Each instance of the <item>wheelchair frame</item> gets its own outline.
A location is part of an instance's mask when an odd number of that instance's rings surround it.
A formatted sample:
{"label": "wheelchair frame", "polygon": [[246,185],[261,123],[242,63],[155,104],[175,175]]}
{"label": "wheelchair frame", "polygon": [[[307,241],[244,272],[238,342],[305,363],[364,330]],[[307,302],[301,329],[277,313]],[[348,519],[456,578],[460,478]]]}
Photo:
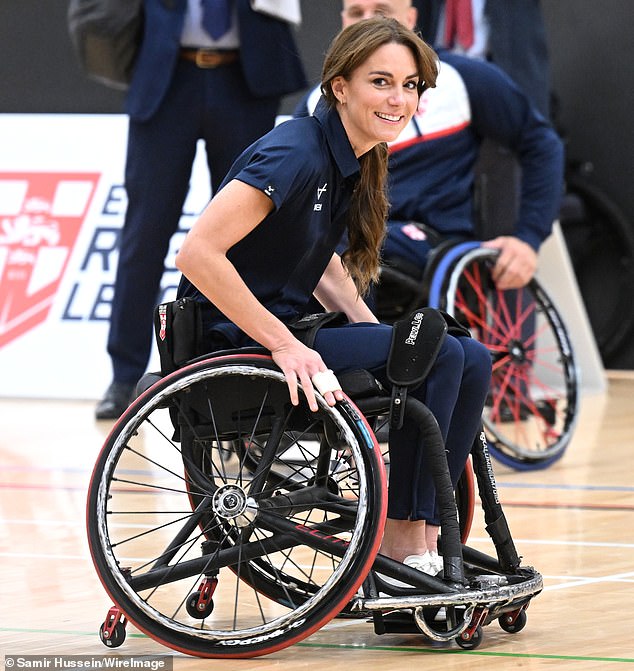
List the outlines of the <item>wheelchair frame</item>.
{"label": "wheelchair frame", "polygon": [[414,268],[383,265],[377,295],[377,316],[389,324],[423,303],[441,309],[453,315],[489,348],[494,363],[490,395],[483,417],[491,452],[498,461],[517,470],[533,470],[546,468],[562,457],[571,439],[578,414],[578,378],[572,345],[562,318],[547,293],[534,277],[525,288],[500,292],[490,278],[490,270],[497,256],[497,251],[482,247],[479,242],[444,240],[433,250],[422,278],[413,277]]}
{"label": "wheelchair frame", "polygon": [[[280,650],[312,634],[334,617],[371,617],[376,632],[418,632],[435,641],[455,641],[463,648],[475,648],[482,642],[482,627],[497,618],[503,629],[514,634],[524,628],[528,603],[542,588],[542,578],[532,567],[522,567],[497,496],[484,431],[473,445],[472,460],[487,526],[496,551],[495,559],[464,545],[474,500],[473,479],[463,476],[455,501],[440,432],[431,412],[420,402],[408,397],[406,411],[421,425],[421,449],[431,450],[441,521],[442,576],[429,576],[378,554],[386,513],[387,489],[384,459],[371,427],[389,412],[390,400],[373,379],[340,380],[349,397],[331,408],[317,392],[319,411],[311,414],[303,397],[299,407],[291,406],[284,377],[268,356],[260,351],[240,350],[203,357],[166,376],[151,374],[144,378],[141,393],[115,425],[98,458],[89,487],[87,521],[90,550],[99,577],[114,603],[100,629],[101,640],[110,648],[122,644],[128,618],[141,630],[169,647],[200,657],[231,658],[250,657]],[[403,587],[392,587],[382,576],[402,581]],[[447,612],[442,625],[435,621],[441,607]]]}

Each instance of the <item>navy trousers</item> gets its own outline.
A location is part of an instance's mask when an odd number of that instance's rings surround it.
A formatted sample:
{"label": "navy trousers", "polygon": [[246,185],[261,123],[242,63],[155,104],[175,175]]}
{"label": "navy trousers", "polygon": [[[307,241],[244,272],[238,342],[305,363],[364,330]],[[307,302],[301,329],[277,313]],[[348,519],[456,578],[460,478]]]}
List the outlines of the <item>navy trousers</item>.
{"label": "navy trousers", "polygon": [[178,61],[168,94],[155,115],[146,122],[130,121],[125,176],[128,204],[121,237],[108,340],[108,352],[112,360],[114,381],[134,384],[146,370],[152,345],[152,320],[171,236],[177,230],[188,188],[198,140],[204,139],[212,193],[216,190],[239,153],[273,127],[279,103],[279,98],[254,98],[249,94],[239,63],[211,69],[200,69],[190,61]]}
{"label": "navy trousers", "polygon": [[[488,350],[473,338],[447,336],[439,354],[428,376],[421,386],[409,393],[426,404],[436,417],[444,439],[451,478],[455,486],[462,472],[473,442],[481,423],[482,411],[491,380],[491,359]],[[401,430],[391,430],[389,437],[390,469],[388,501],[388,517],[394,519],[425,520],[433,524],[439,524],[435,506],[435,490],[424,450],[419,450],[417,425],[406,421]],[[373,324],[351,324],[343,327],[321,329],[317,335],[314,347],[321,355],[326,365],[336,373],[363,368],[371,371],[380,382],[389,388],[389,382],[386,377],[386,365],[393,331],[390,326]]]}

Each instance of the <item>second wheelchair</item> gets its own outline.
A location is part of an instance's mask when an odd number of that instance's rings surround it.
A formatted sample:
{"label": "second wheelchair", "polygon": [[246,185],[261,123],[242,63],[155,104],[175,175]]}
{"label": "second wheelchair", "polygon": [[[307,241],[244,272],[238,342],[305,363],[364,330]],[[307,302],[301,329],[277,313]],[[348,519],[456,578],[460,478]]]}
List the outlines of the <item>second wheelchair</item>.
{"label": "second wheelchair", "polygon": [[517,470],[532,470],[546,468],[562,457],[571,439],[578,414],[578,378],[573,348],[561,315],[540,282],[534,277],[523,289],[502,291],[497,288],[491,277],[491,270],[496,258],[496,251],[481,246],[480,242],[459,240],[441,240],[434,232],[420,224],[416,224],[435,244],[424,271],[403,260],[394,260],[382,265],[381,278],[376,291],[375,313],[384,323],[392,323],[418,306],[427,305],[443,309],[457,318],[477,339],[488,347],[494,363],[490,394],[483,418],[491,452],[498,461]]}

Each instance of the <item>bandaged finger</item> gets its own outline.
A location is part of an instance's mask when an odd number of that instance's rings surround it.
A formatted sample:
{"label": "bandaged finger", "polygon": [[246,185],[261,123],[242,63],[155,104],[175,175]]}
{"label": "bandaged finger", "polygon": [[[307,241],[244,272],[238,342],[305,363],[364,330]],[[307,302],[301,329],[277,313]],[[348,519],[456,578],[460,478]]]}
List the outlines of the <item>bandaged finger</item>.
{"label": "bandaged finger", "polygon": [[332,370],[328,369],[328,370],[319,372],[313,375],[311,379],[315,388],[323,395],[327,392],[333,392],[341,390],[341,386]]}

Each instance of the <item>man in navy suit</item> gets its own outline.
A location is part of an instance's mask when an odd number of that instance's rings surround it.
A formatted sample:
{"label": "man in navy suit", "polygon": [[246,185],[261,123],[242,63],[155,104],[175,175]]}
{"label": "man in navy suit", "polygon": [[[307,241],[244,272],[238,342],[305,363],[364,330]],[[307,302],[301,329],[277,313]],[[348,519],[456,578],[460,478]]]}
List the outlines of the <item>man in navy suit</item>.
{"label": "man in navy suit", "polygon": [[115,419],[124,411],[133,395],[135,384],[147,368],[152,342],[152,318],[171,236],[177,229],[189,184],[198,139],[205,141],[212,193],[216,189],[239,153],[273,127],[282,96],[304,88],[307,84],[290,23],[253,10],[250,0],[227,0],[227,21],[208,21],[204,13],[206,0],[144,0],[144,34],[126,101],[126,110],[130,119],[125,175],[128,205],[121,235],[108,341],[114,379],[96,409],[96,419]]}

